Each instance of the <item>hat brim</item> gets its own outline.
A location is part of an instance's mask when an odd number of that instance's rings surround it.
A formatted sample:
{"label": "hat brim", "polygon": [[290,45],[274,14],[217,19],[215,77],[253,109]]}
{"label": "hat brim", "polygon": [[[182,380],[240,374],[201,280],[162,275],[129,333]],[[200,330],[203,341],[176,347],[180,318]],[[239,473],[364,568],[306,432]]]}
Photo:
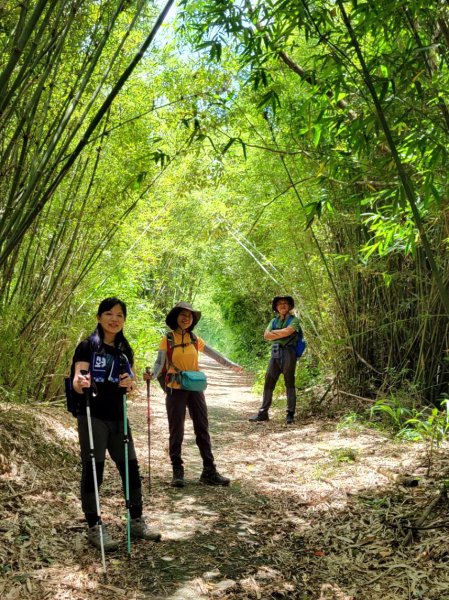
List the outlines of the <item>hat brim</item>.
{"label": "hat brim", "polygon": [[187,310],[192,313],[193,318],[192,325],[186,330],[192,331],[197,324],[201,317],[201,311],[198,311],[186,303],[179,303],[170,310],[166,317],[165,321],[168,327],[172,330],[176,330],[179,326],[177,320],[179,313],[183,310]]}
{"label": "hat brim", "polygon": [[277,304],[280,300],[284,300],[288,302],[291,308],[291,309],[295,307],[294,299],[290,296],[277,296],[273,298],[272,305],[272,309],[275,313]]}

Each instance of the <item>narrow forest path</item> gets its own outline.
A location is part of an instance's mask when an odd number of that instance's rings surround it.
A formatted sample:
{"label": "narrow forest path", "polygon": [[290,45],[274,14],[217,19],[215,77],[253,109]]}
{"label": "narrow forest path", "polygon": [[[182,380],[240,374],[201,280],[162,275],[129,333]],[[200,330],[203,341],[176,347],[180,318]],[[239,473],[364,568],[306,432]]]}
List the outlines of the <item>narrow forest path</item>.
{"label": "narrow forest path", "polygon": [[[124,511],[116,472],[109,461],[102,491],[102,512],[113,534],[124,541],[119,551],[107,555],[108,580],[102,578],[99,552],[87,545],[77,497],[79,467],[73,464],[69,490],[58,479],[59,469],[46,468],[47,481],[33,483],[31,489],[35,494],[10,494],[3,509],[3,530],[11,541],[27,528],[22,524],[33,522],[26,549],[20,548],[16,573],[6,569],[2,598],[64,599],[131,598],[143,600],[183,600],[225,597],[234,600],[281,598],[304,600],[350,600],[449,599],[448,551],[445,530],[423,532],[421,541],[411,546],[401,546],[405,516],[413,516],[434,491],[432,482],[424,477],[421,446],[393,442],[382,432],[361,428],[339,428],[335,421],[299,418],[293,426],[284,425],[284,410],[274,411],[271,421],[252,425],[247,417],[257,409],[260,400],[251,393],[249,377],[227,370],[206,358],[202,362],[210,383],[206,392],[214,453],[219,470],[233,480],[230,488],[214,488],[198,483],[202,463],[195,445],[191,421],[187,418],[184,451],[187,485],[183,490],[169,487],[171,472],[167,451],[168,434],[163,393],[152,384],[151,405],[151,495],[148,491],[147,406],[144,384],[129,404],[129,414],[144,480],[145,512],[153,525],[162,531],[163,541],[157,544],[140,541],[132,543],[132,559],[127,561],[123,519]],[[397,485],[402,474],[419,474],[423,483],[414,489]],[[69,438],[75,450],[73,419],[57,435]],[[4,548],[5,558],[12,565],[12,549]],[[51,430],[61,429],[52,415]],[[10,478],[8,490],[15,489]],[[50,416],[44,422],[50,429]]]}

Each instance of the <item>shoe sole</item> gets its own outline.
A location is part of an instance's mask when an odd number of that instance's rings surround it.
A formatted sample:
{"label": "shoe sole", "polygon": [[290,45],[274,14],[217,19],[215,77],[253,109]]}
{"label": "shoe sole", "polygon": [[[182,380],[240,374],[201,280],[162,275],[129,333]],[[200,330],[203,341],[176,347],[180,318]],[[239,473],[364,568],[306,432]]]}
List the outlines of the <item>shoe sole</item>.
{"label": "shoe sole", "polygon": [[141,539],[146,541],[150,541],[157,542],[161,541],[161,535],[156,536],[152,537],[142,537],[137,535],[133,535],[131,532],[131,537],[132,539],[137,540]]}
{"label": "shoe sole", "polygon": [[171,487],[180,488],[185,487],[185,482],[173,482],[169,485],[171,485]]}
{"label": "shoe sole", "polygon": [[205,485],[206,485],[218,487],[226,487],[230,485],[230,482],[224,483],[218,483],[200,479],[199,482]]}
{"label": "shoe sole", "polygon": [[[119,548],[119,544],[117,542],[116,544],[110,545],[104,545],[104,551],[107,552],[111,552],[116,550]],[[99,550],[101,550],[101,544],[97,544],[89,540],[88,539],[89,544]]]}
{"label": "shoe sole", "polygon": [[117,545],[115,545],[107,547],[105,545],[105,552],[109,552],[116,551],[119,547],[118,543]]}

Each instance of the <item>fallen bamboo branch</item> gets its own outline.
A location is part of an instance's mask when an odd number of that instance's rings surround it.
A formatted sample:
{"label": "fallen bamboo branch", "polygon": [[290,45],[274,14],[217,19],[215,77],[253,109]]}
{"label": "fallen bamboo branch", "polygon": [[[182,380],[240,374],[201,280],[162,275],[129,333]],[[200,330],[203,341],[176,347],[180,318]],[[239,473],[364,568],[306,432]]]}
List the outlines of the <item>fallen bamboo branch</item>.
{"label": "fallen bamboo branch", "polygon": [[416,522],[415,524],[411,526],[402,543],[405,545],[409,544],[413,540],[414,532],[418,530],[424,523],[433,510],[437,507],[439,503],[443,501],[447,501],[447,490],[445,486],[443,486],[439,493],[426,508],[420,518]]}

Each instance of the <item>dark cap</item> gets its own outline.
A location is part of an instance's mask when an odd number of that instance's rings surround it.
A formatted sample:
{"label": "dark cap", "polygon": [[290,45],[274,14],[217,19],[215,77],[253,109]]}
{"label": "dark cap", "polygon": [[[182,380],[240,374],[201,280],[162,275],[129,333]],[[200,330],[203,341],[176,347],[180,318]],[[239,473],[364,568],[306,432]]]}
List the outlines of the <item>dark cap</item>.
{"label": "dark cap", "polygon": [[185,302],[178,302],[169,312],[166,317],[165,321],[168,327],[173,331],[177,329],[178,325],[177,320],[179,313],[183,310],[187,310],[191,312],[193,316],[193,320],[192,325],[187,330],[191,332],[201,318],[201,312],[194,309],[189,303]]}
{"label": "dark cap", "polygon": [[272,301],[272,309],[275,313],[277,304],[280,300],[284,300],[288,302],[290,306],[291,309],[294,308],[295,303],[292,297],[287,295],[288,296],[275,296]]}

